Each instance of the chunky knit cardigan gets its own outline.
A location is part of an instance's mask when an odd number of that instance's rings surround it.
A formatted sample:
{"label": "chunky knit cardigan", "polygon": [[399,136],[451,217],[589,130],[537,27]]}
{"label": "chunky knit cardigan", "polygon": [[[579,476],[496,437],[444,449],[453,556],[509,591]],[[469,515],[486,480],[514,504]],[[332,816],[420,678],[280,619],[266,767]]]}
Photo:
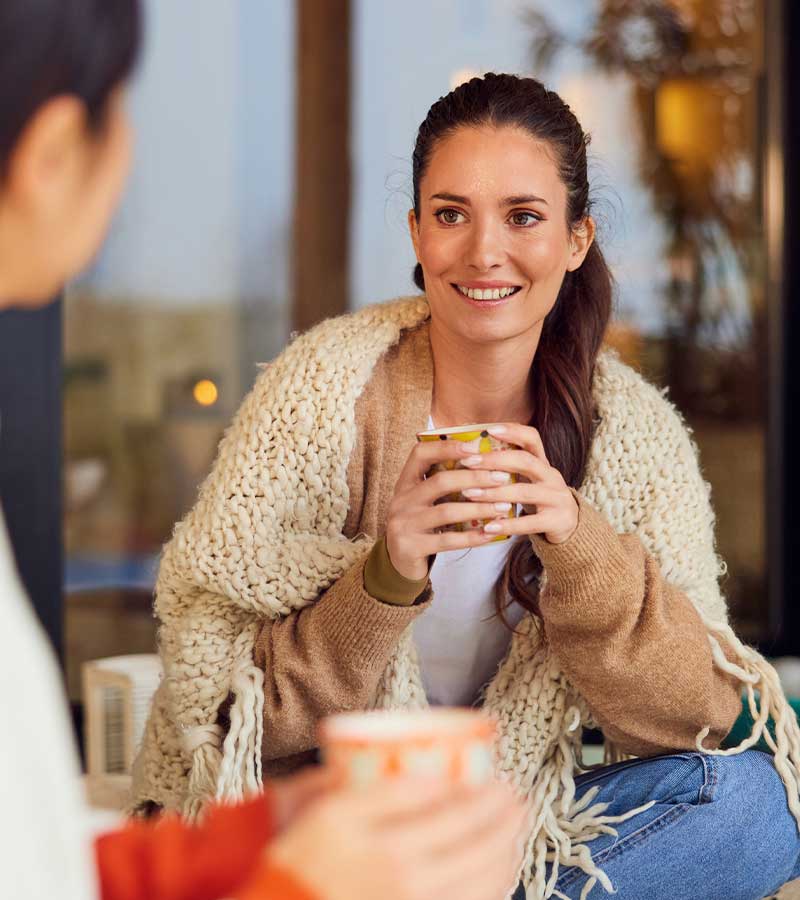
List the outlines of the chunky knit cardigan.
{"label": "chunky knit cardigan", "polygon": [[[321,324],[297,339],[261,374],[220,445],[218,458],[191,513],[179,524],[163,555],[155,599],[166,676],[155,698],[134,772],[134,809],[153,803],[196,817],[209,799],[238,799],[262,786],[263,671],[254,665],[254,647],[264,620],[276,620],[306,607],[366,557],[377,535],[344,536],[350,501],[347,472],[356,441],[356,403],[382,356],[431,315],[426,299],[420,297],[377,305]],[[726,607],[717,584],[721,566],[713,550],[713,514],[688,433],[666,399],[607,351],[597,361],[592,390],[600,419],[580,493],[619,533],[634,533],[657,561],[663,577],[686,593],[698,613],[718,668],[743,683],[755,721],[751,735],[736,748],[711,751],[702,746],[708,727],[697,734],[697,748],[719,754],[739,753],[763,739],[770,745],[793,813],[800,824],[800,732],[771,666],[756,651],[740,643],[727,623]],[[597,726],[586,700],[567,679],[532,616],[519,625],[507,655],[485,693],[485,706],[499,721],[496,768],[532,801],[532,825],[521,873],[529,897],[561,896],[554,886],[560,866],[578,865],[611,892],[608,876],[592,862],[588,842],[640,808],[615,819],[603,815],[605,804],[592,804],[592,790],[576,802],[574,774],[581,771],[581,728]],[[410,628],[399,641],[378,684],[372,705],[377,708],[419,708],[427,706]],[[227,730],[218,723],[219,707],[232,694]],[[606,762],[622,757],[621,751],[606,739]],[[774,738],[766,728],[768,715],[775,720]],[[554,863],[547,879],[546,862]]]}

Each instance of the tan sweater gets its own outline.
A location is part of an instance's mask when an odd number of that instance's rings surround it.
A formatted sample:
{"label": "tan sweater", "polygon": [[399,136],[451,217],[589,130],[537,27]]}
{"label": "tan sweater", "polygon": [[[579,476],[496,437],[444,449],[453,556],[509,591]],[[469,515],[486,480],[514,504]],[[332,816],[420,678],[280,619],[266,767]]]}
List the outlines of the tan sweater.
{"label": "tan sweater", "polygon": [[[677,749],[694,749],[696,735],[706,723],[712,727],[704,746],[716,747],[730,731],[741,709],[739,681],[714,666],[706,631],[689,598],[663,578],[658,565],[635,535],[620,535],[584,500],[580,500],[579,526],[567,543],[552,546],[541,536],[531,538],[546,572],[546,585],[540,602],[547,638],[565,674],[585,698],[600,728],[625,752],[643,757]],[[401,634],[434,600],[429,585],[414,606],[382,602],[365,591],[363,560],[350,568],[314,605],[264,624],[257,641],[255,662],[265,673],[263,756],[266,770],[274,774],[296,768],[316,746],[315,729],[319,718],[332,712],[367,708]],[[426,325],[411,331],[379,361],[356,407],[357,440],[348,471],[350,498],[345,535],[383,535],[394,485],[419,430],[425,427],[431,406],[433,370]]]}

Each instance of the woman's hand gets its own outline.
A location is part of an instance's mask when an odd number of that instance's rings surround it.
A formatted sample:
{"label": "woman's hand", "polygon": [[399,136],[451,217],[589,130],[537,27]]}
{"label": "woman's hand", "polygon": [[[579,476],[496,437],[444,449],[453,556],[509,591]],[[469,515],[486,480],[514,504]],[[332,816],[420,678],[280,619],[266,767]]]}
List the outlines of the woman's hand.
{"label": "woman's hand", "polygon": [[457,787],[422,779],[401,779],[377,784],[369,790],[353,789],[335,791],[311,804],[268,848],[269,858],[292,874],[321,900],[434,900],[451,897],[461,900],[500,900],[508,894],[520,865],[526,809],[506,785],[494,784],[478,788]]}
{"label": "woman's hand", "polygon": [[478,470],[460,469],[440,471],[429,477],[424,477],[436,463],[452,460],[463,461],[474,453],[470,446],[456,440],[419,442],[413,448],[397,481],[387,516],[386,543],[390,561],[400,574],[412,580],[423,579],[429,571],[428,558],[440,551],[469,548],[486,544],[497,535],[479,530],[437,533],[443,526],[480,519],[491,519],[507,514],[512,505],[504,498],[487,497],[485,502],[466,501],[436,503],[440,498],[469,489],[496,487],[510,482],[509,471],[494,471],[487,465]]}
{"label": "woman's hand", "polygon": [[548,542],[555,544],[563,543],[571,537],[578,525],[578,504],[560,472],[549,465],[539,432],[533,427],[512,423],[505,423],[500,426],[488,429],[489,433],[521,448],[491,452],[462,459],[461,463],[477,473],[487,470],[498,470],[517,474],[521,480],[501,486],[468,488],[463,494],[484,508],[487,503],[505,501],[522,504],[526,515],[486,524],[483,531],[493,537],[499,534],[543,534]]}

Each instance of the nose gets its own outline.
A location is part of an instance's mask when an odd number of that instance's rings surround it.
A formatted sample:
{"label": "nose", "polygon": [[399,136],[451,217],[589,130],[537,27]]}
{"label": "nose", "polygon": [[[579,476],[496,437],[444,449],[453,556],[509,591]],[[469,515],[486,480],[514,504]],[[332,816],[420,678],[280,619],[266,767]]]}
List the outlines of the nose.
{"label": "nose", "polygon": [[479,272],[484,272],[503,265],[506,259],[506,252],[503,241],[502,226],[499,231],[497,224],[491,221],[476,222],[470,230],[466,251],[465,262],[467,266]]}

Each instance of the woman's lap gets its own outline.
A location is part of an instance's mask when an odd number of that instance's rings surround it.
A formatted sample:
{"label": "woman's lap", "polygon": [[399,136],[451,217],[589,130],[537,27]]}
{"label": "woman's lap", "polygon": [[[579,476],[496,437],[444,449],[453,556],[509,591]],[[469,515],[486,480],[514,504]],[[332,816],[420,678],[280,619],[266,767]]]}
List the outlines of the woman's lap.
{"label": "woman's lap", "polygon": [[[653,807],[624,822],[613,824],[619,835],[602,835],[587,844],[597,865],[608,875],[616,891],[615,900],[759,900],[777,890],[784,882],[800,876],[800,838],[795,820],[788,808],[784,786],[770,756],[755,749],[724,758],[691,751],[647,759],[631,760],[577,777],[575,794],[579,797],[595,785],[601,789],[590,803],[609,802],[605,815],[618,815],[655,799]],[[561,869],[556,887],[569,898],[579,898],[588,877],[579,867]],[[598,881],[589,897],[602,898],[606,892]],[[514,900],[525,896],[518,890]]]}

